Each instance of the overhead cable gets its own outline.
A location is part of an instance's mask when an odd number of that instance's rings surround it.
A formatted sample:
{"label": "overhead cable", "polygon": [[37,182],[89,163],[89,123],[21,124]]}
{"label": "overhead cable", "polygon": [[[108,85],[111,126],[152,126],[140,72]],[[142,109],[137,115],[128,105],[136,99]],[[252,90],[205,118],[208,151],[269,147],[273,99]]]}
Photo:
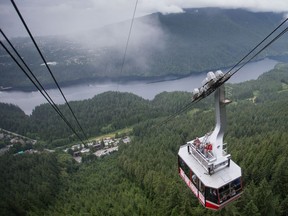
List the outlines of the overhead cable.
{"label": "overhead cable", "polygon": [[[48,102],[55,110],[65,122],[66,123],[68,122],[68,124],[67,124],[70,128],[72,127],[61,111],[60,111],[59,107],[55,104],[53,100],[43,86],[39,81],[32,71],[23,59],[19,53],[8,38],[1,28],[0,31],[2,35],[6,40],[10,46],[16,54],[28,71],[29,71],[31,76],[33,77],[36,82],[37,83],[33,82],[33,81],[23,68],[18,65],[20,65],[18,62],[5,46],[5,45],[1,43],[2,46],[14,61],[20,68],[29,79],[39,91],[45,98]],[[38,84],[40,88],[39,89],[36,83]],[[83,142],[81,138],[80,140]],[[46,93],[45,94],[45,95],[42,94]],[[73,132],[75,131],[73,130],[72,130]],[[46,95],[47,97],[44,96]],[[77,133],[76,135],[78,136]]]}
{"label": "overhead cable", "polygon": [[231,76],[233,75],[241,69],[253,59],[264,50],[273,43],[286,33],[288,31],[288,27],[287,27],[282,31],[267,44],[260,50],[254,55],[251,58],[235,71],[231,74]]}
{"label": "overhead cable", "polygon": [[126,58],[128,48],[129,42],[131,35],[134,22],[136,12],[138,4],[138,0],[136,0],[136,1],[134,9],[132,18],[129,30],[128,37],[126,43],[123,57],[121,67],[120,74],[122,74]]}
{"label": "overhead cable", "polygon": [[[5,39],[16,54],[23,64],[27,68],[30,73],[30,74],[34,79],[40,87],[41,89],[40,88],[41,92],[43,90],[44,92],[52,103],[53,103],[53,101],[42,85],[37,78],[33,73],[29,67],[23,59],[19,53],[13,45],[6,35],[2,30],[1,28],[0,31],[2,35]],[[10,57],[12,57],[11,54]]]}
{"label": "overhead cable", "polygon": [[[0,40],[0,43],[1,45],[14,61],[18,66],[24,73],[37,89],[47,101],[68,126],[78,138],[82,143],[82,144],[86,144],[84,142],[78,134],[74,129],[69,122],[61,112],[59,109],[47,93],[47,91],[45,95],[43,92],[35,82],[29,75],[17,60],[12,54],[6,46]],[[24,63],[28,70],[30,70],[30,68],[28,68],[26,63]],[[20,55],[20,59],[22,59],[21,57]],[[36,78],[37,82],[40,82],[37,80]],[[2,30],[1,31],[2,33]]]}
{"label": "overhead cable", "polygon": [[269,34],[259,43],[249,52],[239,61],[228,71],[226,72],[228,73],[230,72],[240,64],[241,64],[242,61],[246,58],[254,51],[263,43],[275,32],[284,24],[287,22],[288,18],[287,18],[281,23]]}
{"label": "overhead cable", "polygon": [[58,83],[46,61],[35,40],[28,27],[17,6],[14,1],[15,0],[11,0],[12,3],[17,13],[30,37],[33,42],[33,43],[42,59],[45,64],[45,65],[54,81],[64,100],[77,123],[83,134],[86,140],[87,140],[86,134],[83,129],[78,120],[75,114],[67,100]]}

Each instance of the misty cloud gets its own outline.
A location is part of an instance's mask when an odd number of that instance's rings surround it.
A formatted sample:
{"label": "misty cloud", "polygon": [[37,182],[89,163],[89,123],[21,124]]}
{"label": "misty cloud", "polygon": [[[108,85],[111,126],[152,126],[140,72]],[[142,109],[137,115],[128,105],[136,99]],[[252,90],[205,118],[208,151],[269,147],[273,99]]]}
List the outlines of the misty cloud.
{"label": "misty cloud", "polygon": [[[69,34],[81,31],[102,27],[106,25],[131,19],[134,9],[136,1],[126,0],[87,0],[83,1],[75,0],[51,0],[47,1],[31,0],[19,1],[21,0],[15,0],[23,16],[34,35],[48,35]],[[233,8],[243,8],[255,11],[263,11],[288,12],[288,1],[280,0],[218,0],[139,0],[136,15],[138,17],[156,12],[160,12],[164,14],[171,13],[182,13],[184,8],[212,7]],[[25,31],[10,1],[4,0],[0,0],[0,26],[10,37],[21,36],[27,36]]]}
{"label": "misty cloud", "polygon": [[155,12],[159,12],[163,14],[176,13],[182,13],[184,12],[181,5],[173,4],[173,3],[174,2],[170,1],[171,3],[170,3],[166,1],[161,1],[163,0],[157,1],[151,0],[148,0],[140,2],[139,8],[140,7],[145,11],[150,11],[151,13]]}
{"label": "misty cloud", "polygon": [[[158,16],[148,18],[136,20],[135,19],[129,42],[126,57],[126,62],[139,70],[149,70],[148,61],[152,50],[155,51],[162,52],[165,47],[166,35],[164,30],[159,26]],[[70,37],[74,42],[81,45],[84,50],[88,50],[97,55],[97,51],[101,57],[112,56],[111,63],[115,65],[115,61],[121,64],[128,37],[131,21],[123,22],[91,31],[88,31],[83,34],[78,34]],[[96,60],[94,64],[100,64]]]}

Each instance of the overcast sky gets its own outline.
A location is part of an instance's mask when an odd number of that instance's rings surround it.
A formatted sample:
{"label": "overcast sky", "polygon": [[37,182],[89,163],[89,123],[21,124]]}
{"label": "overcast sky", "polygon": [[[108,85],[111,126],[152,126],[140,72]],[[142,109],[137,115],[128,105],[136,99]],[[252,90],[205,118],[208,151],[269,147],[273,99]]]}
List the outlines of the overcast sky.
{"label": "overcast sky", "polygon": [[[125,20],[131,19],[134,10],[135,4],[137,0],[15,0],[17,5],[29,27],[33,35],[46,35],[67,34],[84,30],[93,29],[113,23]],[[183,8],[211,7],[238,8],[246,8],[255,11],[263,11],[288,12],[288,0],[138,0],[138,4],[136,16],[141,16],[155,12],[168,13],[179,13],[183,12]],[[0,26],[9,37],[23,36],[27,36],[19,18],[14,9],[10,0],[0,0]]]}

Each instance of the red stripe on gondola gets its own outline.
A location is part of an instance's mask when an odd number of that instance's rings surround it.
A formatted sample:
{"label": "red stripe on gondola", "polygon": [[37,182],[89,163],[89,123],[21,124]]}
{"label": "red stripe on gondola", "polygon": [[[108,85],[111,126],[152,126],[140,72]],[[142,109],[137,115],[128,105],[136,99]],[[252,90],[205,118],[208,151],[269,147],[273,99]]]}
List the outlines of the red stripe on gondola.
{"label": "red stripe on gondola", "polygon": [[219,208],[219,206],[215,204],[211,203],[210,202],[206,200],[206,206],[204,207],[214,210],[218,210]]}

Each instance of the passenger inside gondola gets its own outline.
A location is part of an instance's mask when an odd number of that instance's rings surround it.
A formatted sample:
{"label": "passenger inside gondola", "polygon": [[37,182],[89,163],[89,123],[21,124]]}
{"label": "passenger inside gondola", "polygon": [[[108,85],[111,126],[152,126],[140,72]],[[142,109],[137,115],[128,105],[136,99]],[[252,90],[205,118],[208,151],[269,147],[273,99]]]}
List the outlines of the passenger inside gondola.
{"label": "passenger inside gondola", "polygon": [[194,173],[192,176],[192,181],[194,185],[198,188],[198,179],[196,175]]}
{"label": "passenger inside gondola", "polygon": [[212,157],[212,144],[210,143],[206,143],[204,149],[204,154],[206,158],[208,158]]}
{"label": "passenger inside gondola", "polygon": [[201,142],[197,136],[193,143],[195,145],[196,149],[199,149]]}
{"label": "passenger inside gondola", "polygon": [[218,194],[217,189],[206,187],[206,198],[209,202],[210,201],[214,203],[218,203]]}
{"label": "passenger inside gondola", "polygon": [[241,182],[240,177],[232,182],[224,186],[219,189],[219,195],[220,203],[224,202],[229,199],[231,198],[241,191]]}

